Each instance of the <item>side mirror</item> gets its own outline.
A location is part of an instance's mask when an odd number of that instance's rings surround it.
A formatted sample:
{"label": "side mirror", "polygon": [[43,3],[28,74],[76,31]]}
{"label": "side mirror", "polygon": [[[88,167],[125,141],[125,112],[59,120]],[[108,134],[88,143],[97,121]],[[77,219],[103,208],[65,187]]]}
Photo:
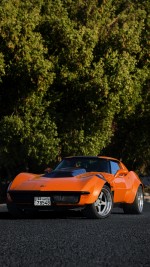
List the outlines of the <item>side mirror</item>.
{"label": "side mirror", "polygon": [[120,169],[116,172],[115,177],[116,178],[122,176],[123,176],[127,175],[128,171],[129,170],[121,169]]}
{"label": "side mirror", "polygon": [[45,169],[44,172],[45,173],[50,173],[52,170],[53,169],[49,167]]}

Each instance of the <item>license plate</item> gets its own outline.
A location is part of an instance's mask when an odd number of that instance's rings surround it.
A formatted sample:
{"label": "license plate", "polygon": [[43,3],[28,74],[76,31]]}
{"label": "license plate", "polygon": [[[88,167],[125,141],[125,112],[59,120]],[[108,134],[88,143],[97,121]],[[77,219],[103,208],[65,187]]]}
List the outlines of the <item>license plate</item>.
{"label": "license plate", "polygon": [[50,206],[51,204],[51,198],[49,197],[34,197],[34,205],[37,206]]}

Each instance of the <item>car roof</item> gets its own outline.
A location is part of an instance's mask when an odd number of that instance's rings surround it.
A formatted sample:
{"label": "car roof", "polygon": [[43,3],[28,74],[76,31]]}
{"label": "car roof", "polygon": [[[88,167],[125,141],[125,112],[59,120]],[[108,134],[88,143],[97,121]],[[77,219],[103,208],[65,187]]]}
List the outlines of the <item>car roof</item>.
{"label": "car roof", "polygon": [[116,161],[120,162],[121,161],[117,159],[112,157],[104,156],[97,156],[100,158],[108,159],[109,160]]}
{"label": "car roof", "polygon": [[114,161],[121,162],[117,159],[112,157],[104,156],[69,156],[64,158],[85,158],[89,159],[94,158],[92,159],[96,158],[100,158],[108,160],[113,160]]}

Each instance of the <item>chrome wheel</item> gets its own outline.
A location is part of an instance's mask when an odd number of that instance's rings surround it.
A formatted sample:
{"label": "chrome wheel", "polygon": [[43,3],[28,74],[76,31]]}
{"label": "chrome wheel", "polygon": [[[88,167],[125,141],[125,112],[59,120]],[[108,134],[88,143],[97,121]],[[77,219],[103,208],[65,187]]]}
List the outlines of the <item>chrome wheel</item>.
{"label": "chrome wheel", "polygon": [[137,193],[137,201],[139,212],[141,213],[143,209],[144,202],[144,198],[142,189],[140,188]]}
{"label": "chrome wheel", "polygon": [[87,205],[83,211],[83,213],[86,217],[94,219],[103,219],[110,215],[113,205],[113,199],[112,194],[110,188],[106,185],[104,185],[103,188],[102,188],[97,200],[94,203]]}
{"label": "chrome wheel", "polygon": [[101,192],[97,200],[94,204],[98,214],[105,217],[106,216],[109,214],[112,208],[112,197],[110,191],[106,188],[104,187]]}
{"label": "chrome wheel", "polygon": [[123,207],[124,213],[131,214],[141,214],[143,210],[144,202],[144,198],[142,186],[139,186],[138,190],[137,188],[137,191],[134,202],[130,204],[124,204]]}

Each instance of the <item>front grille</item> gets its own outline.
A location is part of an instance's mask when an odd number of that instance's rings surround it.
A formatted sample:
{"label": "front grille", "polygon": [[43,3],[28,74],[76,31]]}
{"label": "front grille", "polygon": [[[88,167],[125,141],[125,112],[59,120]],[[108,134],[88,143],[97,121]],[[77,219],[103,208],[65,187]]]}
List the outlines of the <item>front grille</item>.
{"label": "front grille", "polygon": [[21,192],[19,191],[10,191],[9,193],[13,201],[14,202],[18,204],[20,203],[24,204],[28,203],[29,204],[33,204],[34,202],[34,196],[46,196],[44,195],[39,194],[39,192],[34,193],[36,192],[34,192],[24,191],[26,192],[22,191]]}
{"label": "front grille", "polygon": [[76,200],[75,203],[77,203],[81,200],[80,199],[81,194],[89,194],[89,192],[75,192],[77,191],[67,192],[57,191],[53,192],[47,191],[9,191],[10,196],[14,203],[19,204],[29,204],[33,205],[34,203],[34,197],[40,197],[44,196],[47,197],[51,197],[51,201],[53,205],[54,204],[56,203],[56,196],[66,197],[67,196],[74,196]]}

